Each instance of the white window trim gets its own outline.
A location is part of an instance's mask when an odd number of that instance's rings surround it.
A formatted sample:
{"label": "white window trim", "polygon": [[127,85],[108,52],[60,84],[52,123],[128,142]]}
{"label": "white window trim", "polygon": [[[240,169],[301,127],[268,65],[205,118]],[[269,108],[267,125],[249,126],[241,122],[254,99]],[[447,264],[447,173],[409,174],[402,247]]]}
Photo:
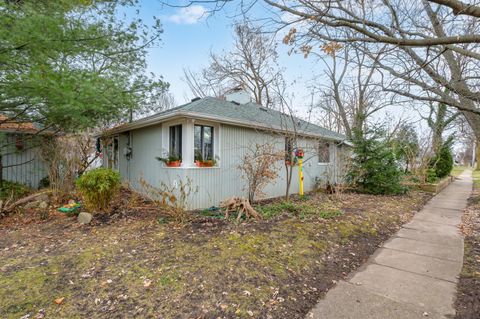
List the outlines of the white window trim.
{"label": "white window trim", "polygon": [[[105,167],[113,170],[120,171],[120,137],[118,134],[116,135],[111,136],[111,143],[108,144],[104,147],[106,148],[105,153],[106,163]],[[115,167],[115,163],[114,158],[115,158],[114,149],[114,140],[117,139],[117,167]],[[110,165],[110,160],[112,163],[112,165]]]}
{"label": "white window trim", "polygon": [[[221,167],[221,160],[222,160],[220,152],[221,134],[221,124],[217,122],[212,122],[188,118],[162,123],[162,152],[161,156],[169,151],[169,127],[182,124],[182,162],[180,167],[172,167],[162,166],[166,169],[217,169]],[[194,125],[204,125],[213,127],[214,133],[214,137],[213,141],[214,145],[214,157],[218,159],[216,166],[210,167],[196,167],[194,160]]]}
{"label": "white window trim", "polygon": [[[332,164],[332,145],[333,145],[330,141],[326,140],[319,140],[317,144],[317,164],[321,166],[327,166]],[[320,143],[328,143],[329,159],[329,161],[327,162],[320,162],[319,159],[319,149]]]}

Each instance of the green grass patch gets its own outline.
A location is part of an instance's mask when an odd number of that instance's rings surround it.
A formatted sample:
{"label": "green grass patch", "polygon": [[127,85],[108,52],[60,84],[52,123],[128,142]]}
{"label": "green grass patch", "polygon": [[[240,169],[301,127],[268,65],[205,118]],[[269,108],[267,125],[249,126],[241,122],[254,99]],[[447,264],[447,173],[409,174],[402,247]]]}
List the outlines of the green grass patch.
{"label": "green grass patch", "polygon": [[456,177],[458,176],[468,168],[465,166],[454,166],[450,174],[451,175]]}
{"label": "green grass patch", "polygon": [[472,174],[474,186],[475,189],[479,189],[480,187],[480,171],[474,170]]}
{"label": "green grass patch", "polygon": [[263,218],[268,219],[273,218],[283,213],[294,213],[298,210],[297,206],[292,202],[288,202],[284,201],[282,202],[275,203],[264,205],[259,205],[254,208],[261,214]]}
{"label": "green grass patch", "polygon": [[199,214],[205,217],[212,218],[217,218],[222,219],[226,216],[224,216],[224,212],[219,208],[215,208],[217,207],[213,208],[205,209],[199,212]]}
{"label": "green grass patch", "polygon": [[305,200],[301,200],[303,201],[297,202],[290,201],[288,202],[284,201],[265,205],[259,205],[254,208],[261,214],[263,218],[268,219],[273,218],[284,213],[304,219],[315,216],[326,219],[337,217],[342,215],[342,211],[333,205],[327,202],[319,204],[314,204]]}

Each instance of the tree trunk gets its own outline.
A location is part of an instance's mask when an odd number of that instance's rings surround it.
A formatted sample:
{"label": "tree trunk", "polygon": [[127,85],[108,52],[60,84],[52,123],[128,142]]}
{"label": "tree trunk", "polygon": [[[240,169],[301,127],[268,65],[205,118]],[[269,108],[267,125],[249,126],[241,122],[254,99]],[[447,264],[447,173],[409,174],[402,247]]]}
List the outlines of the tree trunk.
{"label": "tree trunk", "polygon": [[0,188],[3,188],[3,157],[4,156],[0,155]]}
{"label": "tree trunk", "polygon": [[475,136],[476,141],[475,154],[475,170],[480,170],[479,160],[480,156],[480,117],[478,114],[468,113],[470,112],[465,112],[463,113],[473,132]]}
{"label": "tree trunk", "polygon": [[472,165],[476,171],[480,171],[480,160],[479,162],[480,154],[480,139],[477,138],[476,140],[475,151],[475,157],[472,161]]}
{"label": "tree trunk", "polygon": [[[286,168],[286,176],[287,180],[286,183],[286,187],[285,200],[288,201],[289,201],[290,192],[290,188],[293,172],[293,166],[290,166],[287,164],[285,164]],[[293,165],[293,161],[292,164]]]}

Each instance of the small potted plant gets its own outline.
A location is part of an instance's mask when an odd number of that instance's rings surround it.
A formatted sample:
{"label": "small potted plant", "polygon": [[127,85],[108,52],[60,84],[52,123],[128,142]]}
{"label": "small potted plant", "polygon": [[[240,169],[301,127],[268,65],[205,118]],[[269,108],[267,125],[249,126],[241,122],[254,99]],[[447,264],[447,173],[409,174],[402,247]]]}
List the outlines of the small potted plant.
{"label": "small potted plant", "polygon": [[197,167],[212,167],[216,165],[217,163],[217,158],[213,158],[209,157],[205,159],[200,155],[202,154],[196,154],[195,157],[195,163]]}
{"label": "small potted plant", "polygon": [[156,157],[156,159],[162,162],[164,162],[167,167],[180,167],[182,162],[181,158],[182,157],[175,153],[169,153],[164,157]]}

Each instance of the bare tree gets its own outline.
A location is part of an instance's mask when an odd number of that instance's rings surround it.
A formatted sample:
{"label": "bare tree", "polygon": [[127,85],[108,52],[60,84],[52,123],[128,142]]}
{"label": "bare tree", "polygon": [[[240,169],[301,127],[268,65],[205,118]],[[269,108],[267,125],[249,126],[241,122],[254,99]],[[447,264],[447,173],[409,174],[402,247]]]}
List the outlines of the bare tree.
{"label": "bare tree", "polygon": [[[210,96],[221,98],[228,88],[223,86],[222,83],[217,83],[216,79],[212,79],[207,71],[209,69],[203,69],[199,72],[195,72],[188,68],[183,68],[183,75],[184,73],[183,80],[185,81],[194,97],[198,97],[202,98]],[[186,96],[186,100],[190,99]]]}
{"label": "bare tree", "polygon": [[322,51],[326,53],[326,57],[320,56],[324,62],[326,70],[325,72],[329,81],[325,84],[320,85],[321,100],[316,105],[326,113],[333,115],[338,121],[338,125],[343,133],[350,139],[353,137],[353,132],[359,133],[363,132],[368,118],[391,103],[391,99],[383,92],[381,88],[376,82],[375,74],[378,78],[377,59],[370,61],[356,46],[342,45],[333,41],[323,46]]}
{"label": "bare tree", "polygon": [[[121,119],[120,122],[131,122],[134,120],[157,113],[167,110],[176,106],[175,97],[166,89],[161,91],[153,91],[147,99],[145,99],[145,104],[142,105],[134,109],[130,109],[128,113],[128,119]],[[119,124],[118,120],[113,124]]]}
{"label": "bare tree", "polygon": [[428,116],[426,119],[428,125],[432,132],[432,140],[431,142],[432,150],[436,155],[444,143],[444,138],[443,136],[446,130],[447,130],[457,123],[455,122],[462,113],[457,112],[453,112],[444,103],[439,103],[436,106],[432,101],[429,104],[430,111]]}
{"label": "bare tree", "polygon": [[248,199],[252,204],[256,197],[263,195],[263,189],[269,184],[278,178],[278,172],[279,168],[277,164],[280,159],[282,159],[282,154],[276,150],[273,144],[269,143],[259,144],[258,143],[249,146],[245,155],[243,156],[242,161],[238,168],[242,171],[244,179],[246,179],[247,183]]}
{"label": "bare tree", "polygon": [[193,72],[189,69],[184,70],[184,78],[193,94],[200,97],[211,95],[219,97],[223,95],[226,91],[237,87],[241,87],[251,94],[254,98],[256,103],[269,108],[273,107],[276,102],[273,94],[271,88],[277,82],[283,81],[282,71],[279,67],[277,61],[278,54],[275,39],[267,35],[258,27],[256,27],[247,22],[235,25],[234,29],[235,33],[234,45],[231,51],[221,54],[210,53],[210,64],[198,73]]}
{"label": "bare tree", "polygon": [[299,147],[299,126],[301,123],[298,118],[294,116],[294,112],[292,107],[293,95],[287,95],[287,86],[283,83],[281,84],[277,84],[274,88],[276,95],[280,98],[279,102],[280,116],[280,126],[285,140],[284,157],[284,164],[286,177],[285,194],[285,200],[288,201],[290,197],[290,190],[295,164],[294,150]]}
{"label": "bare tree", "polygon": [[[242,1],[243,8],[247,10],[253,3],[262,2],[276,10],[272,20],[275,29],[290,28],[284,42],[298,47],[306,55],[327,42],[349,43],[363,49],[362,52],[372,61],[381,54],[378,65],[382,72],[382,86],[385,91],[407,99],[444,103],[461,111],[474,132],[477,140],[480,145],[480,84],[478,74],[480,66],[480,21],[477,17],[479,6],[453,0],[432,1],[422,0],[366,0],[362,1],[350,0],[338,0],[312,1],[308,0],[280,1],[267,0],[259,1]],[[224,3],[229,1],[214,1]]]}

